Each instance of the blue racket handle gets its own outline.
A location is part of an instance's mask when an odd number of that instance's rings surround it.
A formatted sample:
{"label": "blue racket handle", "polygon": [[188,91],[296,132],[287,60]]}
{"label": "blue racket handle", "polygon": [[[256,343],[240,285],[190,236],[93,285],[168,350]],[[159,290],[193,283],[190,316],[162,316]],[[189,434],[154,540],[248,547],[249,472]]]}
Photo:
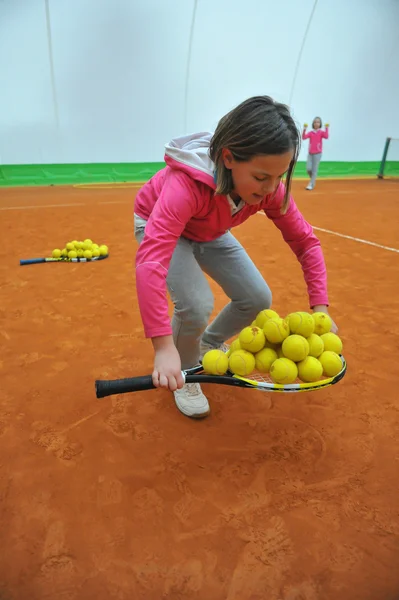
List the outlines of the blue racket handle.
{"label": "blue racket handle", "polygon": [[24,259],[20,260],[20,265],[36,264],[41,263],[45,263],[47,259],[43,258],[35,258],[33,259]]}

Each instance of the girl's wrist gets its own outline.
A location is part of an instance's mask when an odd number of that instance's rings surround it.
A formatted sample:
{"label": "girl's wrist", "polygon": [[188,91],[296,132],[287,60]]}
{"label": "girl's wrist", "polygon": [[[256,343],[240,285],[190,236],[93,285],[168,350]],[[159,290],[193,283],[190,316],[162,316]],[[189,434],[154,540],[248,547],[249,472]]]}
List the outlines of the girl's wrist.
{"label": "girl's wrist", "polygon": [[327,314],[328,314],[328,306],[326,305],[316,305],[312,307],[313,312],[323,312]]}

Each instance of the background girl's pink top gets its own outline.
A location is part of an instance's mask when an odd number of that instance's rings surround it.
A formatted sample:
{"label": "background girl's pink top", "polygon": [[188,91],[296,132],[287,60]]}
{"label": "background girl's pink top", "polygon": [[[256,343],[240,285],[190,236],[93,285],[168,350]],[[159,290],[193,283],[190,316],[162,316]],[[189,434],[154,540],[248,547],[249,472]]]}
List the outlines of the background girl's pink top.
{"label": "background girl's pink top", "polygon": [[[267,196],[259,204],[251,206],[244,203],[238,212],[233,211],[227,196],[215,194],[214,167],[208,155],[209,144],[212,134],[202,133],[174,140],[166,146],[165,161],[167,165],[142,187],[136,196],[134,212],[147,221],[144,238],[136,254],[136,281],[138,300],[146,337],[166,336],[172,333],[168,307],[166,279],[172,255],[180,236],[199,242],[212,241],[246,220],[261,209],[280,231],[300,262],[308,289],[310,305],[328,304],[326,267],[319,240],[299,211],[292,197],[286,214],[280,214],[286,188],[282,182],[275,193]],[[257,222],[257,228],[264,225]]]}
{"label": "background girl's pink top", "polygon": [[307,133],[305,127],[302,134],[302,140],[310,139],[309,148],[309,153],[312,154],[322,153],[322,142],[323,138],[328,140],[329,134],[329,129],[327,125],[325,130],[320,129],[316,130],[312,130]]}

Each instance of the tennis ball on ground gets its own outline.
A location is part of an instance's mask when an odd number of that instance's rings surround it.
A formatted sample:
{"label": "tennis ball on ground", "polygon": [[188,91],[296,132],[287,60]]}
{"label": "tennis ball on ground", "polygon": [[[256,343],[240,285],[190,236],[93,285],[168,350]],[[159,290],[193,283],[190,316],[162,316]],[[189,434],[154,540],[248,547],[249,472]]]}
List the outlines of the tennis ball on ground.
{"label": "tennis ball on ground", "polygon": [[230,354],[235,351],[241,349],[240,341],[237,337],[231,344],[229,348],[229,352]]}
{"label": "tennis ball on ground", "polygon": [[68,253],[68,258],[77,258],[77,252],[74,250],[70,250]]}
{"label": "tennis ball on ground", "polygon": [[343,345],[341,340],[338,335],[330,332],[321,335],[320,338],[323,342],[325,351],[332,351],[338,354],[342,354]]}
{"label": "tennis ball on ground", "polygon": [[89,250],[84,250],[83,254],[84,258],[85,258],[89,260],[92,258],[92,252]]}
{"label": "tennis ball on ground", "polygon": [[259,312],[255,320],[256,325],[261,328],[263,328],[267,320],[271,318],[279,318],[279,317],[278,313],[273,310],[269,309],[266,309]]}
{"label": "tennis ball on ground", "polygon": [[84,243],[88,245],[92,245],[93,243],[91,239],[88,238],[84,240]]}
{"label": "tennis ball on ground", "polygon": [[314,332],[315,324],[311,314],[304,312],[295,312],[287,316],[286,320],[288,321],[290,332],[294,334],[300,335],[306,338],[310,336]]}
{"label": "tennis ball on ground", "polygon": [[92,253],[93,257],[97,257],[100,256],[100,250],[97,248],[93,248]]}
{"label": "tennis ball on ground", "polygon": [[64,248],[61,252],[61,256],[63,257],[67,257],[68,252],[66,248]]}
{"label": "tennis ball on ground", "polygon": [[52,252],[52,257],[55,258],[60,258],[62,254],[61,250],[59,249],[54,249]]}
{"label": "tennis ball on ground", "polygon": [[271,366],[270,370],[270,374],[272,379],[275,383],[284,384],[290,384],[294,382],[298,375],[298,370],[296,364],[288,358],[278,358]]}
{"label": "tennis ball on ground", "polygon": [[100,251],[100,255],[103,256],[107,255],[108,253],[108,247],[105,245],[101,245],[99,249]]}
{"label": "tennis ball on ground", "polygon": [[240,333],[238,338],[241,348],[248,351],[255,353],[259,351],[264,347],[265,339],[265,335],[263,332],[263,330],[258,327],[245,327]]}
{"label": "tennis ball on ground", "polygon": [[342,367],[342,362],[338,354],[334,352],[330,351],[324,351],[321,355],[318,360],[319,360],[323,368],[323,372],[326,376],[331,377],[335,376],[341,371]]}
{"label": "tennis ball on ground", "polygon": [[83,249],[79,249],[76,251],[77,253],[78,258],[83,258],[84,254],[84,253]]}
{"label": "tennis ball on ground", "polygon": [[322,335],[322,334],[330,332],[332,326],[332,322],[331,318],[327,314],[320,312],[316,312],[312,315],[315,325],[314,332],[318,335]]}
{"label": "tennis ball on ground", "polygon": [[250,374],[254,370],[255,366],[255,358],[253,354],[243,349],[241,349],[233,352],[229,357],[229,367],[230,371],[237,375],[246,376]]}
{"label": "tennis ball on ground", "polygon": [[255,354],[255,369],[263,373],[269,373],[271,366],[278,357],[276,351],[272,349],[268,348],[264,348]]}
{"label": "tennis ball on ground", "polygon": [[285,339],[282,345],[282,350],[285,357],[295,362],[298,362],[303,360],[308,356],[309,352],[309,345],[306,339],[300,335],[294,333]]}
{"label": "tennis ball on ground", "polygon": [[229,365],[229,361],[227,356],[222,350],[214,349],[207,352],[204,356],[202,360],[202,364],[205,372],[209,374],[216,375],[221,375],[225,374],[227,370]]}
{"label": "tennis ball on ground", "polygon": [[83,242],[79,241],[78,241],[75,246],[76,249],[79,250],[83,249]]}
{"label": "tennis ball on ground", "polygon": [[71,251],[75,250],[74,244],[72,242],[68,242],[66,245],[66,249],[69,251]]}
{"label": "tennis ball on ground", "polygon": [[309,356],[311,356],[317,358],[321,355],[324,350],[324,343],[320,336],[317,336],[319,335],[313,333],[312,335],[307,338],[307,341],[309,345]]}
{"label": "tennis ball on ground", "polygon": [[277,344],[282,343],[284,339],[288,337],[289,333],[289,327],[285,320],[279,317],[267,320],[263,328],[263,331],[267,340],[272,343]]}
{"label": "tennis ball on ground", "polygon": [[309,356],[297,364],[299,378],[304,382],[314,382],[320,380],[322,376],[323,372],[323,366],[317,358]]}
{"label": "tennis ball on ground", "polygon": [[73,244],[76,249],[78,242],[77,240],[73,240],[71,243]]}

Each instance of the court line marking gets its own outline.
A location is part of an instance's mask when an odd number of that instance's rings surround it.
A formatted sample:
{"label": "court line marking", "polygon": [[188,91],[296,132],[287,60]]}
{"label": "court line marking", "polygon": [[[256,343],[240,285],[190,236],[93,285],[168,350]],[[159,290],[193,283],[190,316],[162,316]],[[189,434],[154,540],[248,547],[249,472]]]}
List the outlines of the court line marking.
{"label": "court line marking", "polygon": [[0,210],[18,210],[48,208],[69,207],[73,206],[77,206],[81,207],[86,206],[88,205],[84,203],[69,203],[67,204],[37,205],[29,206],[31,205],[23,206],[18,206],[0,207]]}
{"label": "court line marking", "polygon": [[[71,207],[75,206],[79,207],[92,206],[88,203],[68,203],[66,204],[60,204],[38,205],[34,205],[18,206],[0,207],[0,210],[16,210],[33,209],[50,208],[67,207]],[[95,202],[91,205],[99,204],[99,205],[122,204],[130,204],[130,200],[110,201],[102,201],[97,203]]]}
{"label": "court line marking", "polygon": [[129,200],[108,201],[102,201],[98,203],[102,205],[119,204],[130,204],[131,202],[130,198]]}
{"label": "court line marking", "polygon": [[107,183],[97,183],[77,184],[73,184],[72,187],[76,189],[88,189],[92,190],[99,189],[133,189],[142,187],[145,183],[129,182],[123,182],[119,183],[117,182]]}
{"label": "court line marking", "polygon": [[[330,230],[314,226],[311,227],[315,230],[318,231],[346,239],[360,243],[361,243],[382,249],[396,253],[399,253],[399,249],[394,248],[386,246],[367,240],[344,234]],[[259,211],[255,214],[266,216],[263,211]]]}
{"label": "court line marking", "polygon": [[359,238],[336,232],[326,229],[314,226],[313,229],[339,237],[347,239],[368,245],[372,246],[392,252],[399,253],[399,249],[394,248],[386,246],[373,242]]}

